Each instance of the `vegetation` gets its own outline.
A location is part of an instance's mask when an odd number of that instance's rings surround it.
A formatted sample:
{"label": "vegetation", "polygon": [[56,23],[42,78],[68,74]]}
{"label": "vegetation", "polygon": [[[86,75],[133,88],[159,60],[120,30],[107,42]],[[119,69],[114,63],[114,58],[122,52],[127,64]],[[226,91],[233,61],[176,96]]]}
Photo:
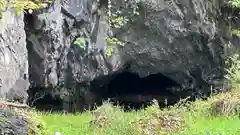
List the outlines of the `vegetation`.
{"label": "vegetation", "polygon": [[[111,28],[114,29],[120,29],[127,25],[129,22],[133,21],[133,19],[134,17],[139,15],[140,5],[142,2],[142,0],[133,0],[125,1],[124,5],[121,5],[126,8],[119,9],[115,7],[118,7],[113,5],[115,4],[111,2],[113,1],[112,0],[108,0],[108,7],[107,11],[108,17],[108,22]],[[126,44],[122,41],[121,41],[115,37],[109,36],[110,37],[106,37],[106,39],[108,43],[107,56],[111,56],[114,51],[115,51],[117,47],[122,46],[123,46]]]}
{"label": "vegetation", "polygon": [[231,31],[232,35],[240,36],[240,30],[238,29],[233,29],[232,27]]}
{"label": "vegetation", "polygon": [[43,8],[44,6],[43,2],[44,3],[50,3],[53,1],[51,0],[40,0],[36,1],[32,0],[15,0],[9,1],[12,3],[8,3],[6,0],[2,0],[1,2],[0,0],[0,19],[2,15],[2,14],[5,10],[5,9],[8,5],[12,5],[14,9],[15,9],[17,14],[19,15],[25,10],[29,10],[31,11],[33,9]]}
{"label": "vegetation", "polygon": [[79,37],[74,41],[74,44],[79,45],[79,47],[85,50],[86,49],[85,46],[85,38]]}
{"label": "vegetation", "polygon": [[240,8],[240,0],[230,0],[229,2],[230,6],[234,7],[235,8]]}
{"label": "vegetation", "polygon": [[[133,19],[134,17],[139,15],[139,5],[140,5],[142,1],[140,0],[134,0],[126,1],[123,6],[126,8],[120,9],[115,8],[114,3],[112,3],[112,0],[108,0],[107,15],[108,13],[108,20],[107,20],[111,29],[120,29],[127,25],[129,22],[133,21]],[[108,36],[107,38],[106,36],[107,46],[106,55],[109,56],[111,56],[114,51],[120,46],[120,47],[125,45],[125,43],[117,38],[113,36]],[[87,39],[80,37],[74,41],[74,45],[75,44],[79,45],[80,48],[85,49],[85,40]]]}
{"label": "vegetation", "polygon": [[[230,7],[235,8],[240,8],[240,0],[229,0],[228,3]],[[238,36],[240,36],[240,29],[238,28],[232,28],[230,25],[230,31],[233,35]]]}
{"label": "vegetation", "polygon": [[114,37],[106,37],[107,42],[108,44],[107,43],[108,46],[106,54],[107,56],[111,56],[112,54],[115,50],[117,46],[124,46],[125,44],[121,41],[118,39]]}
{"label": "vegetation", "polygon": [[[25,108],[21,108],[21,106],[15,107],[9,106],[9,104],[5,104],[5,102],[1,102],[4,100],[1,100],[0,103],[1,104],[0,109],[1,116],[0,119],[0,130],[1,134],[12,133],[17,132],[14,130],[22,130],[20,129],[16,129],[20,127],[14,127],[21,125],[24,131],[26,126],[27,127],[28,127],[28,130],[22,132],[27,132],[31,135],[31,134],[40,135],[46,134],[48,131],[46,127],[44,122],[37,114],[34,110],[30,111]],[[27,125],[23,122],[26,120],[27,120]],[[20,124],[18,125],[15,124]],[[17,103],[16,105],[18,105]],[[11,127],[8,127],[9,126]]]}
{"label": "vegetation", "polygon": [[[47,2],[43,0],[33,1],[35,0],[13,0],[12,2],[13,6],[15,9],[18,15],[20,15],[24,10],[28,10],[42,8],[44,7],[43,2]],[[47,0],[48,3],[50,3],[53,1],[51,0]]]}
{"label": "vegetation", "polygon": [[227,93],[223,93],[210,98],[206,101],[199,100],[195,102],[171,107],[163,109],[159,109],[156,103],[154,103],[150,106],[144,109],[137,111],[124,112],[119,106],[113,106],[111,103],[107,102],[93,111],[86,111],[85,113],[77,114],[52,113],[50,112],[46,113],[31,111],[27,111],[21,112],[22,115],[28,118],[30,125],[31,132],[37,132],[42,135],[55,134],[55,132],[60,132],[65,135],[106,135],[159,135],[157,134],[179,135],[238,135],[240,132],[239,126],[240,122],[239,112],[240,98],[239,90]]}
{"label": "vegetation", "polygon": [[138,134],[149,135],[165,134],[174,135],[208,135],[236,135],[240,133],[240,130],[238,126],[240,123],[238,106],[235,102],[240,103],[239,93],[228,93],[226,94],[221,94],[215,97],[209,98],[209,101],[198,101],[184,106],[178,107],[174,107],[168,108],[161,110],[154,105],[148,107],[148,108],[137,111],[125,112],[119,107],[114,106],[109,103],[105,103],[93,112],[89,111],[81,114],[72,115],[68,114],[63,114],[39,113],[49,128],[51,134],[52,134],[58,131],[65,135],[69,135],[73,134],[80,135],[84,134],[89,135],[140,135]]}
{"label": "vegetation", "polygon": [[239,88],[240,80],[240,56],[239,54],[235,54],[231,56],[230,55],[229,59],[226,60],[226,64],[227,68],[226,67],[227,75],[226,73],[225,78],[229,80],[234,89],[239,89],[240,87]]}
{"label": "vegetation", "polygon": [[8,3],[5,1],[0,1],[0,19],[2,17],[2,13],[5,11],[5,7],[6,7]]}

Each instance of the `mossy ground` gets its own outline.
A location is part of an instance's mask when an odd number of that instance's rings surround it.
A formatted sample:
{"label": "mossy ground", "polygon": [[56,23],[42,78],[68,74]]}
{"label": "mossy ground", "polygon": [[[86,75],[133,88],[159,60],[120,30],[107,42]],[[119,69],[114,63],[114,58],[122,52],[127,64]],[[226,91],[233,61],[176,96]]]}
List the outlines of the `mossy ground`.
{"label": "mossy ground", "polygon": [[119,107],[113,106],[109,103],[105,103],[93,112],[88,111],[84,113],[72,115],[73,114],[53,113],[42,113],[38,112],[44,122],[45,122],[48,129],[51,134],[55,134],[55,132],[60,132],[64,135],[134,135],[157,135],[161,134],[176,135],[240,135],[240,120],[239,116],[240,112],[238,108],[240,103],[240,96],[239,92],[229,92],[212,97],[205,101],[197,101],[193,103],[186,104],[179,107],[176,106],[162,110],[158,109],[154,104],[145,109],[139,110],[140,111],[125,112]]}

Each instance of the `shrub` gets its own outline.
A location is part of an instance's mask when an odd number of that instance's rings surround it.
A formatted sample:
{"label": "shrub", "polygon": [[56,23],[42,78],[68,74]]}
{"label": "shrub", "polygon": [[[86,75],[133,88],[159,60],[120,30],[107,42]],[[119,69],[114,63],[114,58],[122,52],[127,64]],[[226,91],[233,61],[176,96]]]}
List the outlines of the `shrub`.
{"label": "shrub", "polygon": [[134,121],[136,117],[136,115],[132,112],[128,114],[125,112],[123,110],[120,106],[114,106],[112,103],[108,102],[104,102],[103,105],[98,107],[92,114],[93,118],[91,122],[90,121],[91,128],[98,132],[96,133],[100,135],[111,134],[116,133],[120,135],[139,135],[138,131],[136,129],[135,125],[133,125],[131,121]]}
{"label": "shrub", "polygon": [[233,55],[226,60],[226,64],[227,68],[226,69],[227,73],[225,74],[225,78],[230,82],[233,88],[234,89],[236,90],[240,88],[240,56],[239,54],[235,54]]}
{"label": "shrub", "polygon": [[226,93],[222,96],[219,96],[219,99],[215,100],[211,105],[210,111],[211,115],[216,116],[232,116],[239,115],[240,111],[240,94],[236,92],[232,92],[230,93]]}
{"label": "shrub", "polygon": [[235,8],[240,8],[240,0],[231,0],[227,3],[231,4],[229,5]]}

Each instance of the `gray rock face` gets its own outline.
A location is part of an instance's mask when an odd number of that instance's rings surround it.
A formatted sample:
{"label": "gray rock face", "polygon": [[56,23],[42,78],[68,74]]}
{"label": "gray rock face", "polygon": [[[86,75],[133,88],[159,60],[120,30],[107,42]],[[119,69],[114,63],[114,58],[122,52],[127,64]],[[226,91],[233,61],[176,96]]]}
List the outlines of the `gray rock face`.
{"label": "gray rock face", "polygon": [[[223,83],[216,83],[223,79],[224,60],[234,49],[228,47],[227,43],[231,40],[231,36],[228,30],[228,25],[221,11],[224,1],[192,0],[173,0],[169,1],[157,0],[146,0],[141,3],[140,14],[139,16],[131,18],[132,22],[120,29],[113,29],[113,35],[120,39],[126,43],[124,47],[120,48],[109,58],[100,52],[105,52],[107,43],[105,38],[109,33],[109,27],[106,18],[107,16],[103,7],[93,13],[92,8],[94,2],[86,0],[56,0],[49,8],[34,12],[33,15],[26,15],[25,19],[27,36],[27,42],[29,58],[30,72],[30,79],[32,83],[33,89],[40,87],[48,90],[59,91],[65,95],[68,95],[77,91],[79,96],[75,98],[71,97],[65,98],[71,102],[85,102],[77,98],[82,98],[85,92],[92,88],[103,94],[110,89],[108,85],[113,78],[112,74],[124,71],[137,73],[139,81],[125,80],[129,85],[142,84],[133,89],[143,88],[147,89],[143,82],[150,84],[149,80],[141,81],[145,77],[155,74],[161,73],[174,82],[181,85],[181,89],[180,93],[174,92],[177,96],[208,93],[211,85],[215,88],[223,87]],[[164,85],[166,80],[156,78],[153,82],[157,85],[155,89],[165,89]],[[125,84],[118,83],[113,89],[121,85],[123,89],[126,88]],[[82,40],[77,44],[74,42],[79,36]],[[183,90],[195,90],[186,94]],[[78,86],[87,81],[86,85]],[[123,4],[123,1],[113,1]],[[99,1],[104,5],[105,1]]]}
{"label": "gray rock face", "polygon": [[156,0],[147,0],[143,2],[144,5],[138,17],[133,19],[134,21],[129,27],[121,29],[117,33],[117,37],[128,43],[120,52],[122,62],[131,61],[131,65],[129,71],[138,73],[141,77],[145,77],[151,74],[161,73],[186,87],[191,87],[191,85],[199,91],[204,90],[208,90],[209,86],[214,84],[213,82],[223,77],[223,72],[224,60],[229,54],[229,52],[233,53],[232,48],[229,48],[227,44],[231,39],[231,35],[227,29],[227,21],[224,21],[221,17],[221,7],[224,1],[211,1],[211,2],[204,0],[174,0],[170,1]]}
{"label": "gray rock face", "polygon": [[26,102],[27,98],[28,98],[26,90],[27,91],[28,90],[30,83],[29,85],[28,76],[28,57],[26,45],[26,35],[24,30],[24,26],[23,15],[17,16],[13,10],[9,6],[3,14],[3,16],[0,22],[0,77],[0,96],[1,98],[5,98],[12,101],[13,100],[19,102]]}
{"label": "gray rock face", "polygon": [[[30,69],[29,70],[30,77],[29,78],[32,84],[32,88],[30,91],[30,95],[35,95],[36,88],[42,88],[40,92],[46,91],[54,94],[58,93],[68,101],[69,98],[74,102],[79,100],[74,98],[76,94],[71,91],[76,91],[77,88],[76,83],[89,82],[101,75],[108,75],[111,69],[106,60],[106,56],[99,51],[107,47],[106,46],[105,34],[107,33],[108,27],[105,20],[105,16],[100,14],[91,13],[92,2],[88,0],[56,0],[49,8],[37,11],[30,15],[25,15],[25,21],[26,25],[25,29],[27,34],[27,43]],[[74,42],[78,37],[84,40],[78,44]],[[84,92],[76,95],[81,97]],[[72,96],[74,97],[64,97],[65,95]],[[87,89],[84,85],[83,89]],[[84,46],[81,46],[82,42]]]}
{"label": "gray rock face", "polygon": [[[108,69],[105,64],[103,56],[99,52],[94,52],[94,54],[88,55],[88,57],[84,55],[87,49],[89,49],[87,52],[91,53],[91,49],[94,43],[93,41],[89,42],[85,50],[78,45],[73,44],[74,40],[78,37],[82,37],[88,42],[88,39],[92,38],[90,34],[89,34],[93,29],[92,25],[101,25],[101,24],[94,22],[91,18],[92,17],[89,9],[91,4],[89,1],[85,0],[80,1],[76,0],[67,1],[61,0],[57,0],[51,7],[42,13],[27,17],[27,21],[32,21],[26,23],[31,23],[31,25],[28,25],[26,29],[28,36],[27,36],[29,52],[29,64],[33,67],[30,70],[30,80],[39,86],[48,87],[50,83],[47,79],[50,73],[57,72],[57,77],[54,75],[59,83],[58,85],[62,85],[63,82],[68,83],[74,80],[78,82],[87,81],[91,81],[97,76],[102,74],[108,74]],[[102,46],[107,46],[104,39],[103,43],[97,43]],[[98,40],[105,37],[99,37]],[[106,26],[101,26],[102,29]],[[101,32],[100,36],[103,36]],[[31,20],[32,16],[34,18]],[[69,80],[68,75],[70,78]]]}

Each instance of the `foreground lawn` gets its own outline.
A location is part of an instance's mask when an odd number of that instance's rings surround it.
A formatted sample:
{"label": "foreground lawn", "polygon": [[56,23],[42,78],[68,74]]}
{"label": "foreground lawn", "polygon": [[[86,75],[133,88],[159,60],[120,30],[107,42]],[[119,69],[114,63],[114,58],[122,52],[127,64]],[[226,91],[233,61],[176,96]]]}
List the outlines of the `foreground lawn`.
{"label": "foreground lawn", "polygon": [[60,114],[53,114],[48,113],[44,114],[40,114],[42,115],[42,119],[46,124],[47,128],[50,130],[50,134],[53,135],[55,135],[55,132],[60,132],[65,134],[63,135],[83,135],[91,133],[91,130],[88,123],[91,119],[91,116],[88,114],[70,115]]}
{"label": "foreground lawn", "polygon": [[[179,135],[240,135],[240,118],[237,116],[239,115],[238,108],[240,104],[236,104],[235,100],[240,101],[235,93],[230,93],[226,94],[222,94],[218,96],[211,98],[207,101],[198,101],[194,103],[179,107],[174,107],[161,110],[153,105],[139,111],[125,112],[120,108],[112,106],[110,103],[106,103],[97,109],[94,113],[89,111],[84,113],[75,115],[67,114],[53,113],[55,114],[47,113],[39,113],[42,119],[51,133],[60,132],[64,135],[156,135],[160,134]],[[219,108],[223,110],[223,114],[212,114],[215,102],[228,99],[234,100],[234,105],[230,102],[222,108]]]}
{"label": "foreground lawn", "polygon": [[57,113],[53,114],[49,113],[41,113],[41,117],[50,131],[51,134],[54,134],[56,132],[60,132],[64,134],[62,135],[136,135],[134,134],[139,135],[133,130],[133,127],[129,127],[128,124],[131,121],[136,120],[140,117],[137,112],[129,112],[129,113],[118,110],[118,109],[114,110],[115,108],[112,109],[116,112],[108,112],[114,114],[116,118],[109,123],[110,124],[111,124],[108,128],[104,129],[98,128],[92,124],[91,123],[93,116],[90,112],[88,112],[80,114],[72,115],[74,114],[65,114]]}
{"label": "foreground lawn", "polygon": [[191,118],[186,120],[187,124],[188,122],[189,124],[188,128],[185,129],[181,132],[177,134],[190,135],[190,134],[193,135],[239,135],[240,133],[240,119],[232,117],[232,118],[219,117],[207,118],[202,117],[196,118],[197,117],[193,117]]}

